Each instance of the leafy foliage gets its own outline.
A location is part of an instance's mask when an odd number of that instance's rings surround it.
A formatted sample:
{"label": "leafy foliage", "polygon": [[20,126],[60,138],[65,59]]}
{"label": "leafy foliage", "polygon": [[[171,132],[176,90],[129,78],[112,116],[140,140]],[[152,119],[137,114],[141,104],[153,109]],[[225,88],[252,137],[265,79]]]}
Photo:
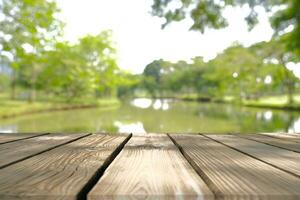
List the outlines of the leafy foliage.
{"label": "leafy foliage", "polygon": [[21,73],[26,82],[32,89],[31,100],[35,97],[34,93],[36,85],[37,77],[41,70],[42,54],[54,45],[57,37],[61,34],[62,23],[57,18],[55,14],[58,12],[58,8],[54,2],[43,0],[26,0],[22,1],[14,0],[2,0],[0,6],[0,12],[3,17],[0,21],[0,25],[1,29],[0,33],[1,55],[5,57],[9,60],[9,64],[13,70],[12,91],[12,97],[15,98],[15,88],[17,80]]}
{"label": "leafy foliage", "polygon": [[[268,1],[260,0],[203,0],[199,1],[187,0],[154,0],[153,9],[153,14],[166,19],[165,26],[173,21],[180,21],[187,17],[191,17],[194,22],[190,29],[204,31],[208,28],[222,28],[227,26],[227,21],[222,15],[227,6],[240,6],[247,5],[250,9],[246,19],[251,29],[257,22],[256,6],[261,5],[268,11],[273,13],[271,19],[272,25],[277,32],[272,41],[259,43],[247,48],[237,44],[228,48],[214,59],[205,63],[202,57],[194,57],[191,62],[181,61],[174,63],[160,59],[154,61],[147,65],[142,75],[133,75],[119,69],[116,59],[116,52],[111,31],[104,31],[96,35],[87,35],[81,38],[76,43],[71,44],[62,40],[63,30],[63,24],[57,17],[59,10],[54,1],[44,0],[1,0],[0,5],[0,52],[1,64],[9,69],[5,74],[0,76],[1,91],[9,87],[3,83],[9,79],[13,98],[16,97],[16,86],[28,91],[28,100],[35,101],[36,91],[42,91],[50,96],[61,96],[68,100],[84,97],[94,97],[115,96],[124,97],[134,95],[138,91],[146,92],[153,97],[164,97],[180,95],[185,96],[195,95],[200,99],[218,99],[228,96],[234,96],[238,99],[258,99],[266,93],[280,93],[285,92],[289,97],[289,103],[293,103],[293,95],[297,89],[298,79],[292,71],[287,67],[290,62],[299,62],[299,48],[300,44],[299,17],[300,4],[298,0],[272,0]],[[278,9],[274,13],[274,8]]]}
{"label": "leafy foliage", "polygon": [[[251,30],[258,22],[258,14],[255,8],[258,6],[265,8],[265,10],[271,14],[270,21],[278,37],[284,33],[288,33],[286,43],[291,50],[300,50],[300,7],[300,0],[218,0],[220,1],[211,0],[153,0],[152,10],[152,14],[165,19],[165,23],[161,26],[164,27],[175,21],[180,21],[186,18],[190,18],[194,21],[190,28],[192,30],[197,30],[203,32],[208,28],[220,29],[225,27],[228,25],[227,20],[223,15],[223,11],[229,6],[249,6],[249,11],[245,19]],[[292,30],[288,30],[289,27]]]}
{"label": "leafy foliage", "polygon": [[149,64],[145,69],[143,74],[144,80],[144,87],[153,97],[170,96],[192,96],[197,93],[197,98],[203,100],[214,99],[219,100],[227,96],[232,96],[240,100],[254,99],[256,100],[262,97],[266,94],[279,94],[286,93],[289,97],[289,103],[293,103],[292,99],[299,81],[293,72],[286,67],[288,62],[295,61],[295,57],[291,53],[284,51],[284,45],[279,41],[274,40],[270,42],[264,42],[256,44],[248,48],[235,44],[225,50],[215,58],[208,62],[204,62],[202,57],[195,57],[189,64],[184,61],[180,61],[173,63],[162,60],[156,60]]}
{"label": "leafy foliage", "polygon": [[5,61],[12,71],[11,78],[12,98],[16,98],[16,87],[18,86],[30,91],[28,96],[30,101],[34,101],[36,97],[36,90],[44,90],[49,95],[59,95],[69,100],[87,95],[91,97],[108,96],[116,95],[121,78],[124,83],[124,78],[116,63],[116,50],[113,43],[111,31],[104,31],[95,36],[89,35],[83,37],[75,44],[71,44],[62,40],[63,28],[63,24],[57,17],[59,10],[56,5],[55,1],[41,0],[2,0],[0,3],[0,14],[4,17],[0,19],[0,51],[1,61]]}

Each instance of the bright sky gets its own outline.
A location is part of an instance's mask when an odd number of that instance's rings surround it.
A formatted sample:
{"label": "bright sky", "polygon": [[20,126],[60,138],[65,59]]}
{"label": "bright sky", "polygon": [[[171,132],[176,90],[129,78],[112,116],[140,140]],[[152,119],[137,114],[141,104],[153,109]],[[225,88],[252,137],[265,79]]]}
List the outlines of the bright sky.
{"label": "bright sky", "polygon": [[222,30],[211,30],[202,35],[200,32],[188,31],[191,21],[187,20],[182,23],[176,23],[172,24],[163,30],[161,30],[162,19],[151,16],[150,12],[152,0],[78,0],[74,1],[68,0],[57,0],[58,5],[62,10],[62,19],[66,23],[65,32],[66,39],[70,41],[76,41],[77,38],[89,33],[96,34],[107,29],[112,29],[118,52],[118,63],[121,68],[136,73],[141,73],[146,65],[156,59],[163,59],[171,61],[186,60],[196,56],[202,56],[207,60],[211,59],[224,49],[236,41],[238,41],[247,46],[257,42],[270,40],[273,32],[269,24],[267,15],[262,12],[259,18],[260,23],[254,30],[249,33],[246,24],[244,20],[246,8],[231,8],[226,11],[225,14],[229,21],[230,26]]}

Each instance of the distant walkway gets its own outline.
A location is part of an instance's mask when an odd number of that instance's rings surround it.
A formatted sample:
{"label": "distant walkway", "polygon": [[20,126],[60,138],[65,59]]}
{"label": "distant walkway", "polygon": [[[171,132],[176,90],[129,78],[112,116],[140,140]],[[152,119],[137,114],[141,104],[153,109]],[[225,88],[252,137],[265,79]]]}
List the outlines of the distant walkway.
{"label": "distant walkway", "polygon": [[91,134],[0,134],[0,199],[113,199],[117,198],[126,199],[171,199],[176,198],[191,199],[300,199],[300,135],[276,135],[272,134],[242,135],[175,135],[151,134],[144,136]]}

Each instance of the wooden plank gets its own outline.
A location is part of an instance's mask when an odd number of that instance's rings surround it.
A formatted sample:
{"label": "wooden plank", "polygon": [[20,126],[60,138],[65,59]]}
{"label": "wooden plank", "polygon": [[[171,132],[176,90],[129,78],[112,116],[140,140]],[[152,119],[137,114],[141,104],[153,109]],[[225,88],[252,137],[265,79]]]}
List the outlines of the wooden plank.
{"label": "wooden plank", "polygon": [[[209,135],[208,137],[212,138],[236,149],[254,157],[280,169],[295,175],[296,176],[300,177],[300,154],[295,152],[276,147],[261,143],[251,140],[240,138],[236,136],[230,135]],[[300,189],[300,184],[299,187]]]}
{"label": "wooden plank", "polygon": [[85,190],[87,190],[90,183],[95,177],[99,173],[110,163],[112,158],[111,156],[115,154],[116,149],[120,150],[120,144],[123,144],[130,137],[122,136],[91,135],[57,148],[38,155],[0,170],[0,199],[76,199],[80,195],[84,194]]}
{"label": "wooden plank", "polygon": [[181,136],[172,136],[175,140],[178,146],[181,148],[184,155],[198,172],[215,194],[217,199],[289,199],[300,199],[300,179],[294,176],[246,155],[203,136]]}
{"label": "wooden plank", "polygon": [[31,157],[41,153],[57,147],[61,145],[85,136],[89,134],[85,133],[81,133],[83,134],[71,134],[67,135],[63,134],[54,134],[37,137],[32,138],[24,140],[20,140],[12,143],[8,143],[1,145],[0,146],[0,169],[8,166],[15,163]]}
{"label": "wooden plank", "polygon": [[49,134],[49,133],[32,134],[28,134],[12,133],[14,134],[1,133],[0,136],[0,144],[3,144],[12,142],[16,141],[23,140],[30,138],[36,137]]}
{"label": "wooden plank", "polygon": [[88,199],[146,199],[173,199],[177,198],[182,199],[186,198],[193,199],[214,199],[213,195],[206,185],[188,163],[184,158],[178,149],[166,135],[149,135],[145,136],[135,136],[128,142],[122,151],[112,164],[108,168],[100,180],[88,195]]}
{"label": "wooden plank", "polygon": [[238,134],[240,135],[236,135],[236,136],[249,139],[252,140],[263,143],[278,147],[288,150],[294,151],[300,153],[300,143],[295,142],[290,140],[286,140],[274,137],[270,137],[265,135],[259,134],[250,134],[252,135],[244,134]]}
{"label": "wooden plank", "polygon": [[266,135],[266,136],[278,138],[288,140],[295,142],[300,143],[300,135],[298,134],[287,134],[281,133],[283,134],[267,133],[263,133],[260,135]]}

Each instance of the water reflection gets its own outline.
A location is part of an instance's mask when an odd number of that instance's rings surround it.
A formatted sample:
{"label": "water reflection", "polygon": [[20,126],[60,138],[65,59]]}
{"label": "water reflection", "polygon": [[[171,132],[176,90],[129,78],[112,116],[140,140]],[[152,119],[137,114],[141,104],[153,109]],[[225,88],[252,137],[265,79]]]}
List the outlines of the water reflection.
{"label": "water reflection", "polygon": [[160,99],[156,99],[154,102],[153,107],[155,110],[161,110],[159,109],[164,110],[168,110],[169,108],[169,104],[170,100],[164,99],[165,100]]}
{"label": "water reflection", "polygon": [[170,99],[156,99],[142,98],[138,98],[131,101],[131,105],[135,106],[136,107],[146,109],[146,108],[150,108],[151,106],[156,110],[168,110],[170,106],[169,105],[170,101],[171,102],[173,101]]}
{"label": "water reflection", "polygon": [[273,112],[269,110],[263,113],[263,115],[265,120],[267,121],[271,121],[272,120]]}
{"label": "water reflection", "polygon": [[140,122],[125,124],[121,122],[117,121],[115,121],[114,124],[118,129],[118,132],[121,133],[133,133],[135,135],[142,135],[146,134],[146,132],[144,128],[142,123]]}
{"label": "water reflection", "polygon": [[239,132],[243,133],[266,132],[300,132],[300,112],[292,112],[276,110],[242,107],[227,104],[205,103],[191,102],[173,101],[169,99],[153,99],[142,98],[123,103],[119,108],[98,108],[45,113],[23,116],[0,121],[0,132],[105,132],[114,133],[119,132],[126,133],[143,134],[151,132],[183,133],[187,132],[222,133],[235,133]]}
{"label": "water reflection", "polygon": [[3,125],[5,126],[0,126],[0,133],[16,133],[17,131],[17,126],[15,125]]}
{"label": "water reflection", "polygon": [[288,133],[299,133],[300,131],[300,118],[297,119],[293,122],[292,123],[288,130]]}
{"label": "water reflection", "polygon": [[152,105],[152,99],[144,98],[138,98],[133,100],[132,99],[131,104],[139,108],[145,108],[143,109],[148,108]]}

